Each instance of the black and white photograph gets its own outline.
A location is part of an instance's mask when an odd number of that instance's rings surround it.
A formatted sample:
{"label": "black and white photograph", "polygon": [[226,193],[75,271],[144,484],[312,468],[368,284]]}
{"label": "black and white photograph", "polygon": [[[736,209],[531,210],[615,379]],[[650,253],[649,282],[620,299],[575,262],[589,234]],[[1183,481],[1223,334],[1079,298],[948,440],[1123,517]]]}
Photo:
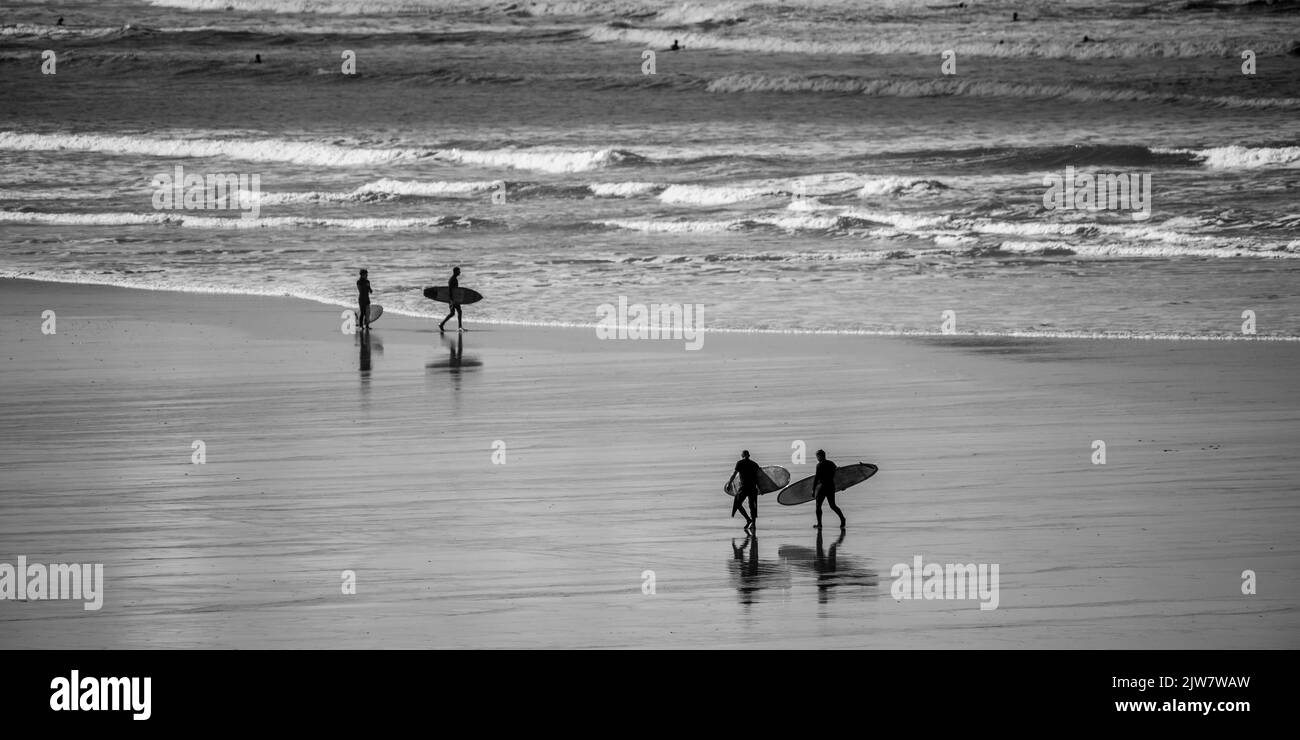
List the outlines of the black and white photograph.
{"label": "black and white photograph", "polygon": [[[17,0],[0,5],[0,643],[5,651],[881,651],[1257,651],[1300,649],[1300,3],[1296,0],[555,0]],[[100,701],[79,675],[40,679],[54,711]],[[1141,699],[1137,675],[1105,678],[1114,699]]]}

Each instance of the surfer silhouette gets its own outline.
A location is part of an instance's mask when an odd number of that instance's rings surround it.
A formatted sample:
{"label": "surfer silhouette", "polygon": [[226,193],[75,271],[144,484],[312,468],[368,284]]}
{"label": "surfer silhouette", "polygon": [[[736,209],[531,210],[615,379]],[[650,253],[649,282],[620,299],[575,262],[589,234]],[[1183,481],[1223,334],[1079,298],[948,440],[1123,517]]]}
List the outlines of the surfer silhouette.
{"label": "surfer silhouette", "polygon": [[359,278],[356,283],[358,291],[358,303],[359,307],[358,316],[359,321],[363,330],[368,331],[370,327],[369,324],[371,287],[368,278],[368,271],[361,268]]}
{"label": "surfer silhouette", "polygon": [[840,529],[846,528],[846,520],[842,512],[835,502],[835,474],[837,467],[833,462],[826,459],[826,453],[819,449],[816,453],[818,463],[816,467],[813,488],[816,505],[816,529],[822,529],[822,508],[823,500],[827,501],[831,509],[840,517]]}
{"label": "surfer silhouette", "polygon": [[[752,527],[756,533],[757,512],[758,478],[760,471],[760,466],[750,458],[749,450],[742,450],[742,459],[738,461],[728,482],[729,486],[739,475],[740,483],[739,489],[733,500],[732,517],[738,510],[746,520],[744,530],[748,531]],[[747,497],[751,514],[746,514],[742,506]]]}
{"label": "surfer silhouette", "polygon": [[673,51],[677,51],[683,49],[684,47],[679,46],[678,40],[674,39],[673,43],[669,50]]}
{"label": "surfer silhouette", "polygon": [[459,331],[464,331],[463,324],[462,310],[460,305],[457,301],[458,277],[461,271],[459,267],[454,267],[453,273],[448,282],[449,293],[448,297],[449,305],[449,313],[442,321],[439,326],[440,332],[444,330],[445,324],[454,316],[457,318]]}

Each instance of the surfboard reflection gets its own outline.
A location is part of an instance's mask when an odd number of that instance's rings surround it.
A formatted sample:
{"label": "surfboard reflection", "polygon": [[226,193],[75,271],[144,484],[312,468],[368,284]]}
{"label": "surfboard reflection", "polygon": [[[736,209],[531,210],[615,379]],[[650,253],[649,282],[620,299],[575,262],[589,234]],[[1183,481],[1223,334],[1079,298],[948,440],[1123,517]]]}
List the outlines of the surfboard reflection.
{"label": "surfboard reflection", "polygon": [[467,358],[464,354],[463,334],[457,333],[455,341],[445,336],[441,338],[444,346],[449,352],[449,360],[426,363],[426,368],[431,370],[436,369],[445,369],[454,374],[482,366],[482,362],[472,355]]}
{"label": "surfboard reflection", "polygon": [[747,535],[741,544],[737,545],[734,537],[732,541],[733,560],[729,561],[729,569],[741,604],[747,606],[751,605],[758,600],[761,592],[768,589],[779,589],[783,592],[789,588],[791,579],[788,567],[779,561],[762,561],[758,553],[758,538],[752,535]]}
{"label": "surfboard reflection", "polygon": [[784,545],[779,548],[778,554],[782,561],[802,570],[810,571],[816,575],[818,602],[825,605],[834,594],[849,590],[873,594],[878,588],[878,577],[868,562],[838,555],[838,549],[845,539],[845,533],[842,529],[836,541],[824,548],[822,532],[818,530],[815,549],[796,545]]}

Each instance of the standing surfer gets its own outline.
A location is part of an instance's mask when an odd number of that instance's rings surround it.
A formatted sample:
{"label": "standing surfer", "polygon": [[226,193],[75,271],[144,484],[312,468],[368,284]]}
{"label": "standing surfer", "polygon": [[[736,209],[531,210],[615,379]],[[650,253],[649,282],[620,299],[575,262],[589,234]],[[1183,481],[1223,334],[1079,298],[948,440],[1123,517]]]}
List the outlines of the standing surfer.
{"label": "standing surfer", "polygon": [[358,303],[359,307],[358,316],[359,321],[363,330],[368,331],[370,327],[370,296],[372,291],[368,278],[368,273],[366,269],[361,269],[359,277],[356,284],[358,291]]}
{"label": "standing surfer", "polygon": [[[737,463],[731,477],[728,481],[729,486],[739,475],[740,481],[739,489],[733,500],[732,517],[738,510],[747,521],[744,530],[748,531],[752,528],[756,533],[758,484],[758,477],[761,471],[760,466],[750,458],[749,450],[743,450],[741,459]],[[747,497],[751,516],[746,514],[742,505]]]}
{"label": "standing surfer", "polygon": [[463,327],[462,308],[457,300],[458,288],[458,277],[461,271],[459,267],[454,267],[453,273],[448,282],[449,294],[448,293],[449,312],[439,325],[440,332],[444,330],[444,326],[448,320],[454,316],[457,318],[459,331],[464,331]]}
{"label": "standing surfer", "polygon": [[827,501],[830,507],[840,518],[840,528],[845,530],[846,524],[845,517],[835,502],[835,474],[837,467],[833,462],[828,460],[824,451],[819,449],[816,453],[818,463],[816,467],[813,488],[816,504],[816,529],[822,529],[822,506],[823,500]]}

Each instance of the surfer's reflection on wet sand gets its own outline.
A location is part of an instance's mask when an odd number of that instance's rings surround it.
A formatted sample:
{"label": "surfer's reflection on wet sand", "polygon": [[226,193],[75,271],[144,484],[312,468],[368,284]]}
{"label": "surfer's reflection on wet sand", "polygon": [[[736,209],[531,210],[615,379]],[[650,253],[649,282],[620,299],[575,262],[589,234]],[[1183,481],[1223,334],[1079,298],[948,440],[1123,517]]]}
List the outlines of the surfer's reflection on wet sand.
{"label": "surfer's reflection on wet sand", "polygon": [[360,354],[359,359],[359,370],[361,379],[365,382],[369,380],[372,365],[371,361],[372,351],[382,354],[383,350],[382,342],[372,336],[370,332],[364,332],[358,331],[355,335]]}
{"label": "surfer's reflection on wet sand", "polygon": [[470,369],[480,367],[483,363],[474,356],[465,357],[463,344],[464,334],[457,334],[454,340],[445,336],[441,338],[444,346],[449,352],[449,360],[443,361],[426,363],[426,368],[431,370],[438,369],[445,369],[454,374]]}
{"label": "surfer's reflection on wet sand", "polygon": [[832,589],[860,589],[868,593],[874,593],[878,587],[878,577],[868,562],[859,562],[851,558],[839,557],[837,552],[845,537],[845,531],[841,530],[837,540],[828,547],[824,549],[822,532],[818,530],[815,549],[796,545],[784,545],[779,548],[778,554],[782,561],[796,567],[814,572],[817,577],[818,603],[825,604],[837,592]]}
{"label": "surfer's reflection on wet sand", "polygon": [[784,591],[790,587],[790,573],[784,563],[760,560],[758,553],[758,537],[748,534],[743,542],[737,545],[736,540],[732,540],[733,559],[729,563],[732,579],[736,586],[738,597],[742,605],[748,606],[753,604],[762,590],[775,588]]}

